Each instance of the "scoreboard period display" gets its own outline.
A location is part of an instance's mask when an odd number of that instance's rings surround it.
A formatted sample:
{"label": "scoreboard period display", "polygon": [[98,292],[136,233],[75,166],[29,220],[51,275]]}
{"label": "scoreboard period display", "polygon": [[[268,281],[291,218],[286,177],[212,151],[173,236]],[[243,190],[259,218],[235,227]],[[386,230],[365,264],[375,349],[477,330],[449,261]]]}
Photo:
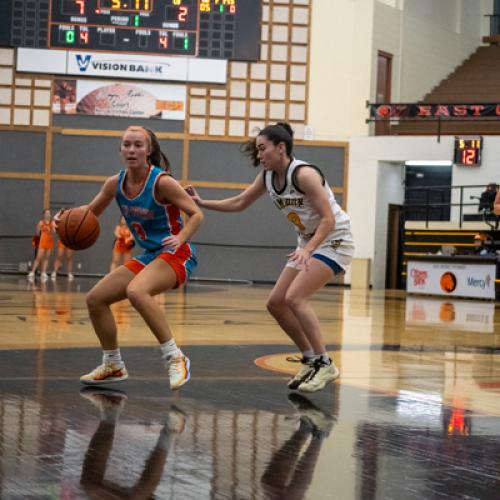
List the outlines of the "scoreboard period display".
{"label": "scoreboard period display", "polygon": [[[260,55],[260,32],[261,4],[258,0],[22,0],[13,0],[10,43],[14,46],[48,48],[87,51],[123,52],[132,53],[178,55],[241,60],[257,60]],[[39,25],[32,26],[35,18]],[[37,10],[30,14],[29,8]],[[30,29],[33,36],[29,38]]]}

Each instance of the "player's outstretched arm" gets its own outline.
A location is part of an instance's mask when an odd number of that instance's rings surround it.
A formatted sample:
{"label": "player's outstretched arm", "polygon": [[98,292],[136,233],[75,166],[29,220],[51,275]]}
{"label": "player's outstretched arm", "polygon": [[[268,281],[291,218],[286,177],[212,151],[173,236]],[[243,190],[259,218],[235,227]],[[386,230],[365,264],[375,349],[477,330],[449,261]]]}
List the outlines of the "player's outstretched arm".
{"label": "player's outstretched arm", "polygon": [[186,190],[197,204],[203,208],[211,210],[226,212],[239,212],[244,210],[252,204],[266,192],[262,174],[259,174],[248,188],[238,194],[238,195],[220,200],[203,200],[192,186],[188,186]]}

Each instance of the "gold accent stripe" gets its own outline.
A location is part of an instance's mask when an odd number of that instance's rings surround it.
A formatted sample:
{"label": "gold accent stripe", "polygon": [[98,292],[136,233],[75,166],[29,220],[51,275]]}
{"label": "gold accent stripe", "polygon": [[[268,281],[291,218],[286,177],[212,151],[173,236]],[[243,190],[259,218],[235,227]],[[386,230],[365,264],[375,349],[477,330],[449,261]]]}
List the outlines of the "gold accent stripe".
{"label": "gold accent stripe", "polygon": [[474,235],[478,233],[478,231],[469,231],[471,230],[463,231],[444,232],[440,231],[418,231],[406,230],[404,235],[430,235],[445,236],[452,235],[457,236],[470,235]]}
{"label": "gold accent stripe", "polygon": [[449,246],[474,247],[474,243],[466,243],[444,242],[406,242],[405,241],[404,246],[444,246],[442,245]]}

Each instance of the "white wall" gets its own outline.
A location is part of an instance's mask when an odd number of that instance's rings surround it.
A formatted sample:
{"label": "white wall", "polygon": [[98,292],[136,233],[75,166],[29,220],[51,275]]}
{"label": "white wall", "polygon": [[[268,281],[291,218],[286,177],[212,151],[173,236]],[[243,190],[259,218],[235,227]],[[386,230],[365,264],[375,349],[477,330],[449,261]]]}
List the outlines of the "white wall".
{"label": "white wall", "polygon": [[[383,137],[355,137],[350,140],[348,202],[346,209],[351,216],[356,247],[355,258],[370,258],[372,262],[372,272],[371,283],[375,288],[383,287],[385,278],[386,241],[387,227],[387,210],[389,203],[401,203],[404,196],[404,189],[401,183],[401,164],[410,160],[452,160],[454,136],[442,136],[439,143],[436,136],[423,137],[419,136]],[[500,137],[494,136],[483,137],[484,143],[482,165],[478,168],[452,166],[452,182],[453,186],[464,185],[485,185],[491,182],[500,182]],[[478,187],[478,193],[483,190]]]}
{"label": "white wall", "polygon": [[323,140],[345,139],[351,136],[369,135],[369,128],[365,121],[369,114],[364,103],[375,98],[375,87],[377,52],[381,50],[393,54],[392,101],[412,102],[420,99],[451,72],[481,44],[481,37],[487,34],[488,22],[484,15],[493,13],[491,0],[312,0],[310,43],[310,62],[308,112],[308,121],[314,131],[314,139]]}
{"label": "white wall", "polygon": [[365,103],[370,94],[373,12],[374,0],[313,0],[311,26],[308,119],[314,130],[316,140],[344,139],[352,135],[362,135],[368,133],[365,121],[367,114]]}
{"label": "white wall", "polygon": [[377,51],[382,50],[394,55],[393,63],[392,102],[413,102],[419,100],[449,74],[482,44],[482,36],[487,34],[484,14],[492,14],[492,1],[484,2],[473,0],[405,0],[403,10],[392,8],[379,1],[375,1],[374,28],[372,90],[371,95],[373,100],[375,93],[375,84]]}

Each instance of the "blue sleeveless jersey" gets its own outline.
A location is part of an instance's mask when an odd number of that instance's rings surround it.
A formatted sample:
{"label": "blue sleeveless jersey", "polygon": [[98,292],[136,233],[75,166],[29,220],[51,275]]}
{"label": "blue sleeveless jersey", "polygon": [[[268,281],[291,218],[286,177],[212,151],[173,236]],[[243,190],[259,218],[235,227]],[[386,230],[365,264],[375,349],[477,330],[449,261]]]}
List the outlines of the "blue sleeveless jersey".
{"label": "blue sleeveless jersey", "polygon": [[179,233],[183,226],[183,222],[178,208],[170,204],[163,205],[155,199],[155,186],[158,179],[161,175],[168,175],[165,171],[157,167],[151,167],[147,180],[141,192],[134,198],[128,198],[124,193],[123,186],[125,178],[125,170],[119,171],[119,182],[116,197],[117,202],[129,228],[133,234],[135,240],[144,250],[155,251],[162,248],[162,241],[165,237]]}

